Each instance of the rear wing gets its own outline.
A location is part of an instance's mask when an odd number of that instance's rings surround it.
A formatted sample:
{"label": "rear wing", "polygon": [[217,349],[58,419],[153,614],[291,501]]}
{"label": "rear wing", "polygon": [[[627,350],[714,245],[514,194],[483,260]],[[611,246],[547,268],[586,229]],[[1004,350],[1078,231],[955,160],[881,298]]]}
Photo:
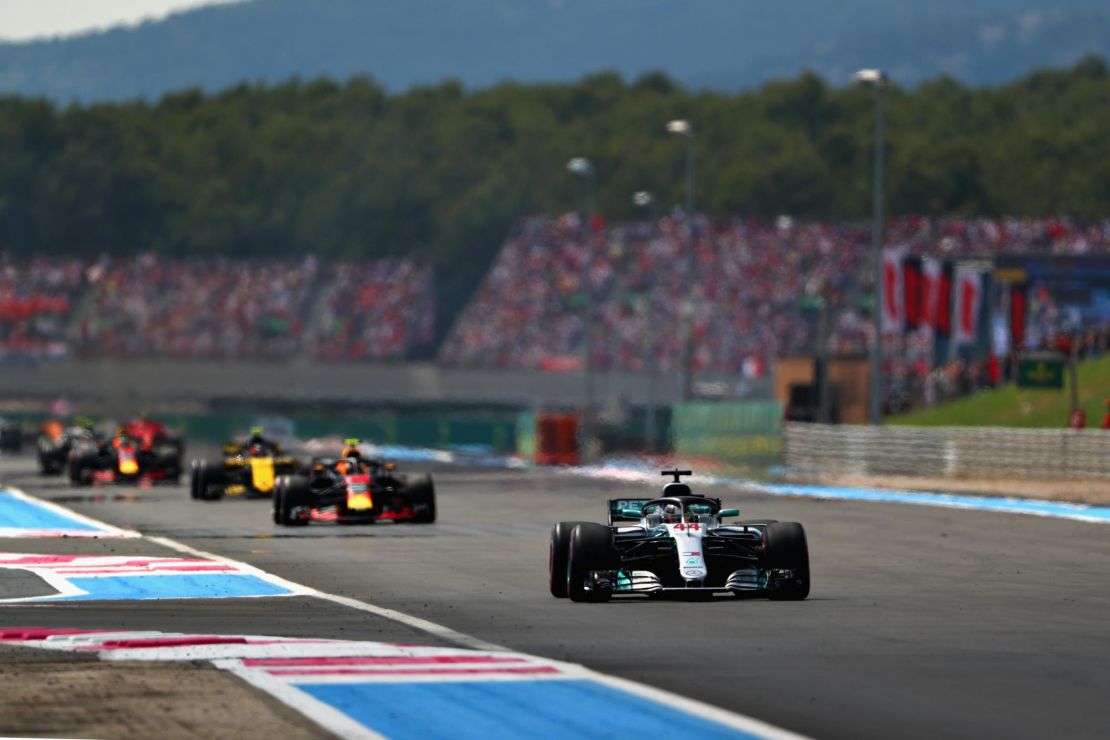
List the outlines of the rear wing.
{"label": "rear wing", "polygon": [[654,499],[646,498],[641,499],[615,499],[609,500],[609,525],[612,526],[615,522],[624,521],[639,521],[639,516],[634,517],[628,516],[624,513],[626,509],[635,509],[640,510],[647,503]]}

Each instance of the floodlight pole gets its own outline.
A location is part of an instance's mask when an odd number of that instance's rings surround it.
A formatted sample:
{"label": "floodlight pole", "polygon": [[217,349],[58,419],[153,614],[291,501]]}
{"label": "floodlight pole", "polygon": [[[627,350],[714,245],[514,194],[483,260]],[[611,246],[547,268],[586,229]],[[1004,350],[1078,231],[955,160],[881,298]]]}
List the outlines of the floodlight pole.
{"label": "floodlight pole", "polygon": [[670,133],[685,137],[687,141],[686,156],[686,188],[685,211],[688,241],[684,264],[684,273],[688,292],[683,310],[682,331],[683,348],[681,361],[682,369],[682,392],[683,400],[688,401],[693,399],[694,351],[694,322],[695,270],[696,266],[695,253],[697,243],[695,209],[695,183],[696,171],[693,124],[686,120],[672,120],[666,124],[666,130]]}
{"label": "floodlight pole", "polygon": [[[655,451],[656,430],[658,363],[657,359],[658,333],[654,330],[655,318],[655,301],[654,296],[657,283],[656,271],[649,270],[647,305],[647,316],[648,334],[646,343],[648,380],[647,399],[645,410],[645,447],[648,452]],[[648,234],[647,249],[650,250],[651,244],[657,233],[658,221],[656,206],[657,200],[651,192],[639,191],[633,195],[633,204],[648,210],[648,215],[651,220]]]}
{"label": "floodlight pole", "polygon": [[592,281],[593,261],[593,247],[592,220],[595,210],[595,192],[594,169],[590,161],[582,156],[570,160],[567,164],[568,171],[583,178],[585,182],[585,210],[583,228],[585,254],[580,279],[584,291],[583,340],[583,376],[585,404],[581,428],[581,446],[580,457],[583,462],[590,462],[594,440],[595,383],[593,362],[594,302]]}
{"label": "floodlight pole", "polygon": [[875,108],[873,174],[872,258],[872,269],[874,282],[872,315],[874,335],[870,359],[869,420],[872,425],[880,425],[882,421],[882,396],[883,388],[882,375],[883,333],[882,329],[883,263],[882,255],[884,238],[883,212],[884,176],[884,91],[888,84],[888,77],[880,70],[868,69],[857,72],[854,76],[855,81],[873,87],[875,91]]}

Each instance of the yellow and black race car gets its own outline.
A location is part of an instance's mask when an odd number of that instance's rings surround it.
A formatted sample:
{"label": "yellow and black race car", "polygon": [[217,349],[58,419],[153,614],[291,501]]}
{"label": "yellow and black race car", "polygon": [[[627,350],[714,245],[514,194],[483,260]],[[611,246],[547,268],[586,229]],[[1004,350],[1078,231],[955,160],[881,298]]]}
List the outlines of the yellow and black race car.
{"label": "yellow and black race car", "polygon": [[296,474],[302,470],[302,466],[297,459],[284,453],[279,443],[267,440],[261,436],[260,430],[252,429],[250,438],[244,443],[229,442],[223,446],[224,457],[221,463],[203,459],[193,460],[191,472],[191,495],[193,499],[218,500],[227,495],[244,495],[250,497],[272,497],[276,476]]}

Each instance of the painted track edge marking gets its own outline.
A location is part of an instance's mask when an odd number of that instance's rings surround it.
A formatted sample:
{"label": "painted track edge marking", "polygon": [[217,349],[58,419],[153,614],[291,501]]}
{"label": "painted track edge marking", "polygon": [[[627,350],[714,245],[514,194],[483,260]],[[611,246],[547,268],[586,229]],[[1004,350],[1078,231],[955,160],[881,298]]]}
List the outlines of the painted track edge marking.
{"label": "painted track edge marking", "polygon": [[[164,536],[145,536],[146,540],[172,550],[231,565],[293,591],[297,595],[305,595],[376,615],[465,648],[514,654],[546,661],[573,673],[654,701],[666,703],[696,717],[701,717],[735,729],[757,733],[773,740],[803,740],[805,736],[769,724],[754,718],[641,683],[601,673],[578,664],[568,663],[525,653],[477,638],[425,619],[349,597],[324,592],[269,573],[250,564],[201,550]],[[120,532],[132,532],[127,537],[145,537],[141,533],[117,528],[73,512],[65,507],[33,497],[21,491],[22,496],[34,502],[46,504],[56,512],[86,520],[92,524]],[[307,708],[310,697],[306,696],[303,702]],[[312,720],[313,715],[297,710]],[[361,737],[379,737],[372,733]],[[365,734],[368,729],[359,725]],[[287,704],[296,709],[296,704]]]}
{"label": "painted track edge marking", "polygon": [[121,538],[139,538],[143,536],[139,531],[123,529],[88,516],[79,513],[52,501],[32,496],[19,488],[7,486],[1,489],[16,498],[29,504],[39,506],[59,515],[88,525],[96,528],[102,536]]}

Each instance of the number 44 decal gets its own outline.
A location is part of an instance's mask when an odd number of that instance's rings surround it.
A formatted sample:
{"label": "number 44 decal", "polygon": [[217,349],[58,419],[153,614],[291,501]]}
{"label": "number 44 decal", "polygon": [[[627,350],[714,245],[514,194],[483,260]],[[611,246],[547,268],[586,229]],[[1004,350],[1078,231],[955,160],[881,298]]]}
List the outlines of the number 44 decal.
{"label": "number 44 decal", "polygon": [[687,524],[681,523],[676,524],[673,528],[676,531],[700,531],[700,524],[695,522]]}

